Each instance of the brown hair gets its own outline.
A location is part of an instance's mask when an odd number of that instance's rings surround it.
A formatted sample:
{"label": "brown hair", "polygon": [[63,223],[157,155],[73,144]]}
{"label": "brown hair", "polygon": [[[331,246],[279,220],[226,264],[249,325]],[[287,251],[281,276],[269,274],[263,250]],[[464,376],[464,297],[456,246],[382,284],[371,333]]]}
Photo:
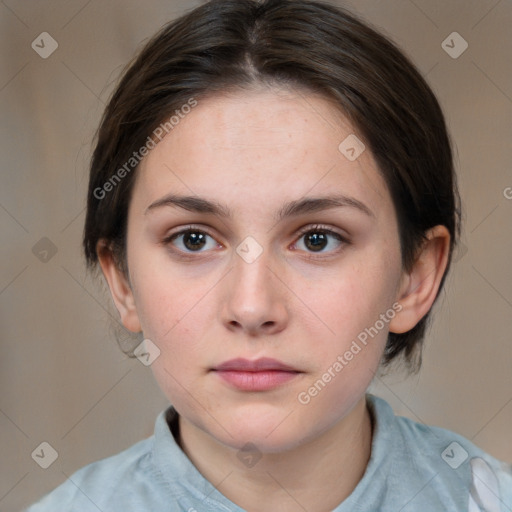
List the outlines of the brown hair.
{"label": "brown hair", "polygon": [[[90,269],[98,263],[97,245],[100,240],[107,241],[121,269],[125,270],[127,214],[138,161],[132,159],[158,126],[185,105],[211,94],[260,84],[281,85],[309,90],[335,102],[356,128],[371,151],[387,184],[397,213],[403,267],[410,270],[427,230],[436,225],[444,225],[450,232],[451,242],[448,266],[441,282],[442,289],[460,231],[460,203],[453,166],[451,147],[443,114],[433,92],[411,62],[389,40],[345,10],[323,2],[311,0],[211,0],[163,27],[146,45],[125,71],[105,110],[97,135],[97,143],[92,157],[83,243],[86,259]],[[402,353],[411,365],[415,355],[419,356],[429,313],[411,331],[401,334],[389,333],[384,359],[385,365]]]}

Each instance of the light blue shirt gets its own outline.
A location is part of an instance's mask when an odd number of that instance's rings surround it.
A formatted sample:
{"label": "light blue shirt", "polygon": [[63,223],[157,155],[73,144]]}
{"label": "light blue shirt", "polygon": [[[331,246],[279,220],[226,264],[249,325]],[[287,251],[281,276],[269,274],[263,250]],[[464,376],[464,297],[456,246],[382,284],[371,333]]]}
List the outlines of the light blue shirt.
{"label": "light blue shirt", "polygon": [[[371,457],[363,477],[351,495],[332,512],[512,512],[512,468],[491,457],[464,438],[447,430],[423,425],[406,418],[395,416],[390,406],[382,399],[368,394],[368,402],[374,421]],[[171,407],[158,416],[153,436],[136,444],[119,454],[91,464],[74,473],[69,479],[39,502],[30,507],[27,512],[196,512],[210,511],[239,512],[243,510],[228,499],[200,474],[176,442],[168,425],[176,424],[178,417],[176,411]]]}

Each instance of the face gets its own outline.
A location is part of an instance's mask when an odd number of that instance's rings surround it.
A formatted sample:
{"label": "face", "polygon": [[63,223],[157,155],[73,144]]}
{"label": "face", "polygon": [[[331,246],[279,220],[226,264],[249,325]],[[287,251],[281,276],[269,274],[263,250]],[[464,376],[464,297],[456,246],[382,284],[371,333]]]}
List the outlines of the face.
{"label": "face", "polygon": [[160,387],[184,419],[222,443],[237,448],[250,441],[268,453],[291,448],[328,431],[360,403],[380,361],[396,306],[402,272],[397,221],[391,197],[368,149],[352,162],[337,148],[355,130],[327,101],[317,96],[266,90],[203,99],[147,156],[139,168],[129,212],[127,242],[127,258],[134,312],[143,332],[162,352],[151,366]]}

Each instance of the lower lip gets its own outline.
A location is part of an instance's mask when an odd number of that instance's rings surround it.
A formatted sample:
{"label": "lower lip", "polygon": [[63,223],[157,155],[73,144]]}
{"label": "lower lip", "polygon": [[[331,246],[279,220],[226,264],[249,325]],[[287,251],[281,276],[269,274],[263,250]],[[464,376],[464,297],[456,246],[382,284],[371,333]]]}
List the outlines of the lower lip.
{"label": "lower lip", "polygon": [[290,381],[299,375],[299,372],[294,372],[278,370],[269,370],[253,372],[244,371],[220,370],[215,372],[226,382],[240,390],[247,391],[264,391],[272,389],[284,384]]}

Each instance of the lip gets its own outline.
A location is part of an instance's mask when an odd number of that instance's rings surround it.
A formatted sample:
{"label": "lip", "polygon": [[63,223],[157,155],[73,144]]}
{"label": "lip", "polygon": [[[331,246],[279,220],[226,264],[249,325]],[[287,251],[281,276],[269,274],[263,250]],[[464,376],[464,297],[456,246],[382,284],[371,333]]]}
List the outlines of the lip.
{"label": "lip", "polygon": [[261,358],[253,361],[241,358],[237,358],[225,362],[212,369],[220,378],[231,386],[243,391],[265,391],[273,389],[282,385],[292,380],[302,373],[298,370],[275,359],[267,358]]}
{"label": "lip", "polygon": [[217,371],[238,371],[249,372],[272,371],[281,371],[298,372],[298,370],[275,359],[269,358],[260,358],[256,360],[250,360],[242,358],[236,358],[222,363],[213,369]]}

